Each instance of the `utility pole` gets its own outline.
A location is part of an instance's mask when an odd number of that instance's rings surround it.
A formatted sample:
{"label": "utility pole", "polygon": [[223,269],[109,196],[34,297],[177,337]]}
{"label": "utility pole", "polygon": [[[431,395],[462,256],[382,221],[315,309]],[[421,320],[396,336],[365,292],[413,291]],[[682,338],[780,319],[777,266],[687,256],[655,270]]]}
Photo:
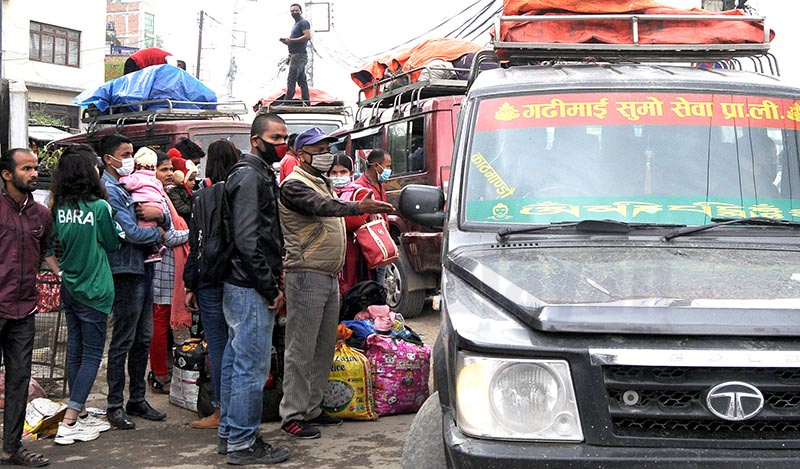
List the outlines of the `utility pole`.
{"label": "utility pole", "polygon": [[200,70],[202,49],[202,45],[203,25],[205,13],[204,10],[200,10],[199,24],[198,45],[197,53],[196,70],[195,76],[198,80],[200,77]]}

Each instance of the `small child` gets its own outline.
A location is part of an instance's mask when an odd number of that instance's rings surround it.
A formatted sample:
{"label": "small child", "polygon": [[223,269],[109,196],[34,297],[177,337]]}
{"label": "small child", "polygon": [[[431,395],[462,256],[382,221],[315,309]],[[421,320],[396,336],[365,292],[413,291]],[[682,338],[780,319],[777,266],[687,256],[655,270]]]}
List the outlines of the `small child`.
{"label": "small child", "polygon": [[[141,147],[134,156],[134,171],[130,176],[121,177],[120,181],[131,194],[133,202],[138,205],[153,206],[164,212],[166,211],[162,191],[162,185],[155,175],[157,156],[153,150],[147,147]],[[166,247],[160,243],[155,243],[144,262],[149,263],[160,262],[163,255],[166,251]],[[139,227],[152,228],[158,226],[156,222],[152,221],[138,220]]]}

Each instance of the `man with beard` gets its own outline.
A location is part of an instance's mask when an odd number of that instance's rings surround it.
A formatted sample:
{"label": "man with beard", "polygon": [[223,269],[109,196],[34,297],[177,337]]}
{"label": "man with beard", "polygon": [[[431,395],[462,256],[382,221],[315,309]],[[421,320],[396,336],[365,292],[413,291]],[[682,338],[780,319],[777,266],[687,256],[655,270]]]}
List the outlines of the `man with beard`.
{"label": "man with beard", "polygon": [[[5,405],[3,423],[3,445],[1,465],[45,466],[50,461],[41,454],[34,453],[24,448],[21,442],[29,386],[35,330],[35,315],[38,296],[35,283],[42,259],[49,247],[54,223],[47,208],[34,201],[33,194],[38,184],[38,158],[27,149],[15,148],[4,152],[0,158],[0,171],[4,184],[0,201],[0,251],[5,256],[0,266],[0,362],[5,365]],[[54,257],[49,255],[45,260],[53,271],[61,275]]]}
{"label": "man with beard", "polygon": [[227,463],[236,465],[277,463],[287,459],[290,453],[286,447],[273,447],[263,441],[258,433],[262,408],[262,392],[269,373],[272,334],[276,311],[283,307],[284,297],[280,287],[283,242],[278,218],[278,189],[272,165],[279,162],[286,152],[288,131],[284,121],[276,114],[258,114],[251,125],[251,152],[243,155],[231,169],[225,183],[222,205],[222,216],[226,241],[231,253],[223,278],[223,312],[228,328],[228,340],[223,354],[221,370],[220,417],[218,453],[227,455]]}
{"label": "man with beard", "polygon": [[302,8],[299,4],[295,3],[290,6],[290,12],[295,22],[288,38],[281,38],[280,41],[284,44],[288,46],[289,56],[287,60],[289,67],[287,82],[287,90],[284,100],[287,101],[294,99],[296,85],[300,86],[303,104],[310,104],[310,99],[309,88],[306,76],[306,66],[308,62],[307,45],[311,38],[310,25],[309,21],[302,17]]}
{"label": "man with beard", "polygon": [[320,432],[313,426],[334,426],[342,424],[342,420],[325,414],[320,407],[333,358],[339,312],[339,290],[338,275],[345,263],[346,234],[344,217],[366,213],[388,213],[394,210],[391,204],[373,199],[369,196],[357,202],[343,201],[338,199],[326,174],[333,168],[335,157],[330,151],[330,146],[337,138],[326,135],[320,128],[311,128],[296,136],[295,148],[300,164],[286,178],[281,186],[280,205],[280,219],[286,243],[285,280],[286,284],[287,314],[284,384],[284,395],[280,405],[283,431],[294,437],[307,439],[320,438]]}

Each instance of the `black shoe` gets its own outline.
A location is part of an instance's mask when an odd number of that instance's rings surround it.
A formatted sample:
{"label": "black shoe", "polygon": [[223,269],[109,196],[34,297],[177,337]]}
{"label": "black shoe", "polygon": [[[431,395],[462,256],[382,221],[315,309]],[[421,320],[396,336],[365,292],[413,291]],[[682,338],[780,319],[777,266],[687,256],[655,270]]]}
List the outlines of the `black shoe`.
{"label": "black shoe", "polygon": [[221,455],[226,455],[227,453],[227,438],[225,438],[219,437],[218,440],[216,452]]}
{"label": "black shoe", "polygon": [[340,426],[343,424],[343,420],[337,417],[333,417],[329,415],[324,412],[322,412],[319,416],[315,418],[308,421],[309,424],[316,426]]}
{"label": "black shoe", "polygon": [[107,411],[107,419],[110,424],[115,428],[124,430],[131,429],[135,429],[135,424],[130,418],[126,412],[121,406],[117,408],[109,409]]}
{"label": "black shoe", "polygon": [[264,443],[261,437],[256,437],[255,441],[251,447],[246,449],[228,452],[226,459],[228,464],[235,465],[275,464],[286,460],[289,456],[289,450],[284,447],[272,447],[271,445]]}
{"label": "black shoe", "polygon": [[312,427],[309,423],[304,420],[290,420],[281,426],[282,431],[294,437],[305,439],[311,439],[320,438],[320,431]]}
{"label": "black shoe", "polygon": [[147,401],[135,402],[129,402],[126,404],[125,408],[128,414],[149,420],[158,421],[166,419],[166,414],[153,409]]}

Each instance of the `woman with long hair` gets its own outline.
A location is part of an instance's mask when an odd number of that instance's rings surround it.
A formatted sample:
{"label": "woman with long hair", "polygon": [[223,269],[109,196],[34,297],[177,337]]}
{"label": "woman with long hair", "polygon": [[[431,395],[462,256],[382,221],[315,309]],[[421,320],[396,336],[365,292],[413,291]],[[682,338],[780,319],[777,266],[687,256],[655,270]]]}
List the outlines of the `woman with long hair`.
{"label": "woman with long hair", "polygon": [[54,219],[54,236],[64,251],[60,258],[61,296],[68,328],[67,375],[70,392],[68,406],[55,438],[57,444],[71,444],[77,441],[91,441],[110,428],[108,423],[87,414],[85,402],[94,383],[103,353],[108,319],[115,297],[114,283],[106,252],[118,249],[120,245],[119,228],[113,218],[104,184],[100,180],[97,164],[97,155],[89,145],[71,145],[62,153],[55,171],[52,189],[52,211]]}
{"label": "woman with long hair", "polygon": [[[184,272],[184,280],[186,287],[186,307],[192,311],[199,311],[208,350],[210,369],[213,413],[192,423],[192,428],[207,429],[218,428],[220,415],[219,404],[221,385],[221,367],[222,357],[227,340],[227,327],[222,310],[222,285],[209,280],[209,274],[200,271],[198,264],[199,232],[200,227],[192,225],[190,229],[190,251]],[[240,153],[234,144],[226,139],[217,139],[208,146],[206,166],[207,181],[212,184],[224,181],[230,168],[238,161]],[[200,190],[214,190],[205,188]]]}

